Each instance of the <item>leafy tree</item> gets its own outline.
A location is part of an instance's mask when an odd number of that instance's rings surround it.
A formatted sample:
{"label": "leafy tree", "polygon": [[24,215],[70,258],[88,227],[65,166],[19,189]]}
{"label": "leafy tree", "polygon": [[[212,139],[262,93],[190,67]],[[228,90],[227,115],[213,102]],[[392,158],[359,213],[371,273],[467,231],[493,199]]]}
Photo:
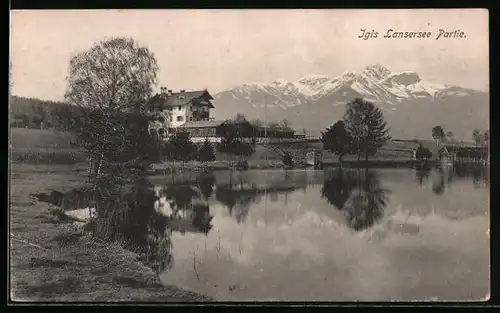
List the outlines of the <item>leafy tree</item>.
{"label": "leafy tree", "polygon": [[454,136],[453,132],[449,131],[447,132],[446,133],[446,140],[449,142],[453,142],[454,140]]}
{"label": "leafy tree", "polygon": [[444,129],[443,127],[438,125],[432,128],[432,138],[436,140],[444,141],[445,137],[446,137],[445,134]]}
{"label": "leafy tree", "polygon": [[47,121],[48,113],[45,108],[44,105],[39,103],[40,104],[34,105],[33,106],[33,110],[35,114],[35,115],[32,119],[33,124],[38,128],[42,129],[44,128],[44,124],[50,124]]}
{"label": "leafy tree", "polygon": [[389,132],[382,111],[372,103],[359,98],[357,98],[347,104],[344,119],[345,126],[347,131],[350,135],[352,148],[357,152],[359,161],[363,154],[368,162],[368,157],[374,155],[377,151],[386,141],[390,139]]}
{"label": "leafy tree", "polygon": [[12,126],[18,127],[22,127],[23,128],[28,126],[30,121],[28,115],[25,113],[14,113],[12,114],[11,115],[11,122]]}
{"label": "leafy tree", "polygon": [[242,158],[246,156],[247,157],[251,155],[255,152],[255,141],[247,142],[243,141],[243,140],[238,129],[238,125],[230,122],[226,122],[222,128],[223,137],[218,147],[218,151],[224,153],[231,155],[239,156],[238,164],[242,164]]}
{"label": "leafy tree", "polygon": [[285,130],[289,129],[290,127],[290,123],[287,119],[283,119],[280,124],[280,127],[284,129]]}
{"label": "leafy tree", "polygon": [[476,146],[483,144],[484,140],[484,134],[478,129],[474,129],[474,132],[472,132],[472,138],[476,144]]}
{"label": "leafy tree", "polygon": [[476,146],[489,144],[488,143],[489,139],[489,131],[485,131],[484,133],[477,129],[474,129],[472,137],[476,145]]}
{"label": "leafy tree", "polygon": [[239,113],[235,116],[234,121],[237,123],[246,122],[248,121],[246,117],[242,114]]}
{"label": "leafy tree", "polygon": [[346,129],[344,122],[340,120],[333,125],[327,128],[326,132],[321,132],[321,138],[323,145],[323,149],[324,149],[336,154],[339,158],[339,162],[343,162],[342,161],[343,156],[349,152],[351,139],[349,134]]}
{"label": "leafy tree", "polygon": [[190,139],[189,133],[185,132],[176,132],[169,137],[167,144],[167,148],[170,152],[170,156],[173,160],[182,161],[184,166],[186,161],[189,161],[194,159],[196,155],[196,146]]}
{"label": "leafy tree", "polygon": [[[88,50],[78,54],[71,59],[69,66],[68,86],[65,97],[68,104],[79,109],[72,112],[68,110],[71,117],[70,130],[75,133],[79,145],[86,153],[89,158],[89,178],[96,201],[97,217],[96,222],[103,221],[103,225],[121,224],[127,219],[123,207],[138,207],[136,201],[129,201],[123,196],[131,185],[143,188],[136,184],[145,174],[148,167],[157,160],[161,150],[161,142],[149,133],[149,123],[156,118],[145,109],[146,104],[152,93],[158,67],[153,54],[146,48],[138,46],[133,39],[123,38],[112,38],[95,44]],[[101,228],[96,226],[97,233],[109,237],[108,226]]]}
{"label": "leafy tree", "polygon": [[200,148],[197,155],[198,159],[198,161],[204,162],[215,161],[215,157],[214,148],[213,146],[208,139],[206,139]]}
{"label": "leafy tree", "polygon": [[428,149],[424,147],[421,145],[420,144],[415,153],[416,158],[420,160],[424,159],[428,159],[432,158],[432,152]]}
{"label": "leafy tree", "polygon": [[281,123],[273,122],[269,122],[268,124],[268,128],[280,129],[279,128],[281,127],[280,124]]}
{"label": "leafy tree", "polygon": [[[90,176],[100,173],[105,163],[112,161],[116,156],[124,156],[122,149],[126,146],[137,146],[133,150],[150,141],[149,140],[133,143],[125,137],[125,130],[130,130],[135,125],[127,124],[131,119],[135,119],[139,128],[149,123],[148,118],[152,119],[144,109],[147,101],[152,95],[158,69],[157,62],[154,56],[147,48],[139,46],[132,38],[112,38],[94,44],[88,51],[81,52],[71,59],[69,67],[68,86],[65,96],[67,103],[79,107],[78,117],[73,129],[76,133],[78,141],[90,158],[89,170]],[[126,115],[130,115],[130,119],[124,119]],[[126,131],[127,135],[132,135],[131,131]],[[128,156],[132,159],[137,156]],[[142,129],[138,134],[143,134]]]}

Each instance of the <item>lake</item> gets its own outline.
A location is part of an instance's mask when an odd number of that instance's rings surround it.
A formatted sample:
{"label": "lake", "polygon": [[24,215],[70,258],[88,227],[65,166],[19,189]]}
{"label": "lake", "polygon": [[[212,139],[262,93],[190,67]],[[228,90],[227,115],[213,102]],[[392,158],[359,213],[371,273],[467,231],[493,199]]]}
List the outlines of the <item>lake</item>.
{"label": "lake", "polygon": [[339,301],[364,301],[459,300],[463,301],[484,299],[489,292],[490,243],[489,238],[489,168],[462,167],[436,169],[345,169],[331,168],[320,171],[306,170],[285,171],[281,170],[234,172],[194,173],[168,177],[151,177],[162,200],[156,209],[173,216],[171,266],[160,274],[163,284],[175,285],[224,300]]}

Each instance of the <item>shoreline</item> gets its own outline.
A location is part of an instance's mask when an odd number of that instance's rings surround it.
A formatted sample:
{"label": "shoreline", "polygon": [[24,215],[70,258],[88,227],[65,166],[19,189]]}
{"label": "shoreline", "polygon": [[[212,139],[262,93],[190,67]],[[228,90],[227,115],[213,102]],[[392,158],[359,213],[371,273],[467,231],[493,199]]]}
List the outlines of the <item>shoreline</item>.
{"label": "shoreline", "polygon": [[[345,160],[341,162],[337,161],[329,161],[323,163],[322,169],[332,167],[359,168],[359,167],[382,168],[399,168],[432,167],[436,167],[441,165],[441,162],[432,160],[426,162],[410,159],[392,160],[394,159],[376,159],[374,160]],[[153,175],[170,174],[178,172],[190,172],[211,171],[238,170],[235,166],[230,166],[224,161],[216,161],[203,164],[199,162],[189,162],[184,165],[178,164],[177,163],[173,165],[166,162],[161,164],[155,164],[148,174]],[[281,161],[267,161],[269,162],[256,164],[251,162],[246,170],[285,169],[314,169],[314,166],[307,164],[301,164],[290,167],[285,167]]]}
{"label": "shoreline", "polygon": [[[161,284],[159,274],[138,260],[138,254],[126,249],[117,243],[99,243],[90,240],[87,233],[67,221],[57,219],[50,212],[58,207],[31,198],[30,194],[45,192],[51,189],[65,191],[77,187],[85,182],[85,177],[72,171],[70,165],[66,171],[49,171],[52,165],[36,165],[13,163],[11,167],[12,178],[11,189],[11,204],[9,212],[10,232],[10,271],[11,301],[63,301],[91,302],[114,301],[183,302],[212,302],[214,298],[175,286]],[[42,187],[39,181],[44,181]]]}

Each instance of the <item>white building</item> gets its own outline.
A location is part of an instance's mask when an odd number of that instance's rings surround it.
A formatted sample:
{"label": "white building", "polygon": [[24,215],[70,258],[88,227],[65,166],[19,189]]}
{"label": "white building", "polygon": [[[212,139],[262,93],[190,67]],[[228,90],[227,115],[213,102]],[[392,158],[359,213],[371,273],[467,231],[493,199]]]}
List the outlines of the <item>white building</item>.
{"label": "white building", "polygon": [[210,109],[214,108],[212,103],[213,97],[209,94],[207,90],[199,91],[188,91],[182,90],[179,92],[173,93],[172,91],[162,87],[160,93],[154,96],[151,100],[151,104],[154,109],[164,111],[168,117],[168,128],[173,129],[177,128],[188,122],[206,121],[210,120]]}

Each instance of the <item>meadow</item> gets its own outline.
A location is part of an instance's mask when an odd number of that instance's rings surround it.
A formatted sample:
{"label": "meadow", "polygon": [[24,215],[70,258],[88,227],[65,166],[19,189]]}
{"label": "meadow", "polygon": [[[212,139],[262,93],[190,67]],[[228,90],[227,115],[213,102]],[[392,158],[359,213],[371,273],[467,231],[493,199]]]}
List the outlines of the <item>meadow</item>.
{"label": "meadow", "polygon": [[[31,164],[70,164],[74,165],[86,163],[86,158],[84,154],[74,143],[75,138],[69,133],[52,130],[47,130],[16,128],[10,128],[10,141],[11,159],[14,163]],[[289,150],[293,155],[303,155],[307,151],[322,149],[321,141],[306,143],[277,144],[273,147],[261,145],[255,146],[255,153],[247,160],[250,168],[281,167],[283,156],[279,151]],[[412,141],[390,140],[370,159],[376,161],[402,161],[412,159],[412,149],[416,148],[416,144]],[[216,161],[209,164],[213,170],[227,168],[229,161],[237,158],[216,151]],[[324,161],[331,164],[338,163],[338,157],[330,152],[324,151]],[[155,166],[158,170],[173,166],[177,167],[181,166],[181,162],[172,162],[166,161]],[[190,161],[183,165],[188,168],[196,168],[201,166],[200,162]],[[351,155],[346,155],[343,159],[350,162],[355,161],[358,157]]]}
{"label": "meadow", "polygon": [[13,163],[34,164],[72,164],[85,163],[86,159],[84,153],[77,148],[74,144],[74,137],[68,133],[51,130],[28,129],[22,128],[10,128],[10,141],[9,145],[11,154],[11,159]]}

